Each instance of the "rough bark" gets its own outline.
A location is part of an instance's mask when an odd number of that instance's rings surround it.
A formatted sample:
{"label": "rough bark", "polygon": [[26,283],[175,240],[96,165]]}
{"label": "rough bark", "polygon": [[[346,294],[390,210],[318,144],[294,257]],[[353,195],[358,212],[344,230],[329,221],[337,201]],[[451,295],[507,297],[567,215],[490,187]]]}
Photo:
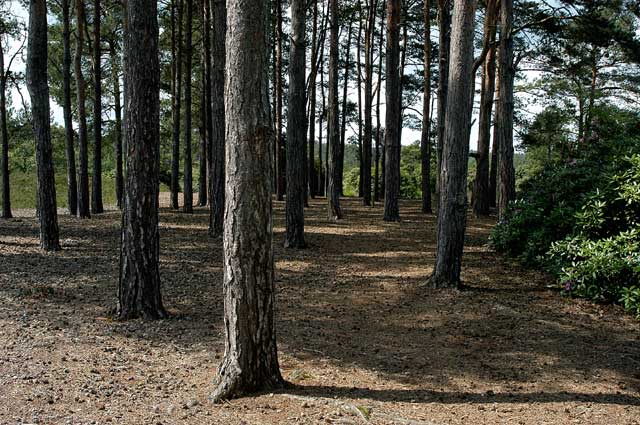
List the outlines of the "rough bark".
{"label": "rough bark", "polygon": [[93,130],[94,141],[93,152],[93,168],[91,198],[91,209],[93,214],[99,214],[104,212],[102,193],[102,78],[101,55],[101,5],[100,0],[94,0],[93,33],[93,74],[94,82]]}
{"label": "rough bark", "polygon": [[226,153],[227,173],[227,193],[223,242],[224,246],[224,279],[225,353],[211,398],[215,403],[265,389],[281,388],[284,382],[279,369],[276,341],[274,306],[275,302],[274,270],[272,244],[271,178],[273,134],[269,115],[268,76],[268,2],[264,0],[229,0],[227,4],[229,29],[227,36],[227,83],[225,89],[225,106],[227,121],[228,148]]}
{"label": "rough bark", "polygon": [[358,153],[359,169],[358,192],[358,197],[363,197],[363,176],[364,172],[363,157],[363,112],[362,89],[362,62],[361,58],[362,50],[362,35],[363,25],[362,0],[359,0],[358,5],[359,27],[356,45],[357,80],[358,115]]}
{"label": "rough bark", "polygon": [[211,138],[212,148],[210,152],[210,185],[211,189],[210,198],[210,215],[209,232],[211,236],[217,237],[222,235],[223,229],[225,201],[225,94],[224,86],[225,82],[225,63],[226,5],[225,0],[213,0],[212,15],[213,31],[212,58],[212,121]]}
{"label": "rough bark", "polygon": [[65,132],[65,152],[67,168],[67,199],[69,214],[76,216],[78,207],[78,193],[75,156],[75,145],[73,125],[71,95],[71,47],[70,14],[70,0],[62,0],[63,30],[63,58],[62,62],[63,84],[63,109]]}
{"label": "rough bark", "polygon": [[[319,118],[318,135],[318,157],[319,161],[318,184],[318,194],[323,196],[326,195],[326,170],[325,165],[323,162],[323,140],[324,118],[326,110],[326,99],[324,85],[324,69],[325,47],[324,37],[322,44],[321,42],[320,63],[319,69],[320,77],[321,107]],[[325,27],[324,32],[328,31]],[[324,146],[328,148],[328,144]]]}
{"label": "rough bark", "polygon": [[422,212],[428,214],[432,213],[431,184],[430,185],[431,167],[431,124],[430,119],[431,89],[431,42],[430,38],[431,28],[430,0],[424,0],[424,29],[425,33],[424,38],[423,53],[424,61],[423,110],[421,140],[421,180],[422,202]]}
{"label": "rough bark", "polygon": [[158,225],[160,101],[159,97],[160,79],[158,40],[157,3],[151,0],[126,0],[125,12],[129,24],[124,34],[124,56],[136,59],[125,61],[126,96],[127,100],[125,133],[127,154],[127,170],[123,216],[117,315],[120,320],[137,318],[158,319],[168,317],[162,303],[159,269],[159,236]]}
{"label": "rough bark", "polygon": [[48,75],[48,63],[47,9],[45,0],[29,0],[29,11],[28,46],[26,68],[26,77],[28,90],[30,94],[34,135],[36,143],[36,155],[38,194],[38,203],[40,231],[40,247],[46,251],[55,251],[60,249],[57,215],[55,182],[50,127],[50,115]]}
{"label": "rough bark", "polygon": [[479,120],[479,125],[476,174],[474,184],[473,211],[477,216],[488,215],[490,211],[491,203],[489,184],[490,166],[491,118],[494,100],[496,63],[495,46],[497,11],[497,0],[488,0],[484,29],[484,43],[488,44],[488,51],[483,64],[483,68]]}
{"label": "rough bark", "polygon": [[339,168],[339,164],[341,152],[339,122],[338,107],[338,72],[339,50],[338,42],[339,36],[338,0],[330,0],[330,24],[329,73],[328,113],[327,126],[327,188],[328,216],[330,220],[338,220],[342,218],[342,214],[340,206]]}
{"label": "rough bark", "polygon": [[199,206],[206,206],[209,199],[209,188],[208,184],[210,177],[208,174],[210,165],[209,156],[209,151],[212,147],[212,126],[211,71],[211,4],[210,0],[201,0],[203,30],[201,63],[202,61],[202,80],[203,88],[201,109],[203,136],[201,141],[200,158],[199,201]]}
{"label": "rough bark", "polygon": [[173,138],[172,145],[171,174],[171,189],[170,207],[175,210],[179,210],[179,201],[178,197],[180,189],[179,184],[180,156],[181,109],[182,99],[182,69],[183,47],[183,16],[184,0],[178,0],[176,18],[173,25],[177,27],[176,45],[175,54],[173,58],[174,63],[175,95],[173,101]]}
{"label": "rough bark", "polygon": [[501,0],[501,23],[499,80],[500,80],[499,107],[500,114],[496,123],[499,140],[498,167],[499,178],[498,189],[498,207],[499,217],[502,218],[509,203],[515,199],[515,180],[513,138],[514,92],[514,82],[515,72],[513,58],[513,0]]}
{"label": "rough bark", "polygon": [[386,88],[386,110],[385,149],[386,153],[385,176],[385,186],[384,221],[399,221],[400,217],[399,212],[400,172],[400,139],[399,134],[400,112],[400,103],[398,99],[400,95],[400,87],[399,64],[400,60],[399,31],[401,0],[387,0],[387,25]]}
{"label": "rough bark", "polygon": [[286,189],[286,228],[284,246],[290,248],[302,248],[306,246],[304,238],[304,186],[305,180],[304,157],[304,146],[306,142],[306,123],[305,105],[306,101],[305,84],[306,51],[305,38],[305,0],[291,0],[291,33],[289,75],[287,148],[286,153],[286,174],[287,178]]}
{"label": "rough bark", "polygon": [[382,139],[381,120],[380,108],[381,102],[382,73],[383,71],[382,65],[383,61],[383,51],[385,20],[384,8],[381,18],[381,23],[379,31],[378,84],[376,96],[376,120],[375,153],[374,192],[374,201],[379,202],[381,194],[380,169],[380,165],[381,151],[383,143]]}
{"label": "rough bark", "polygon": [[123,201],[124,185],[122,147],[122,115],[120,77],[120,67],[119,60],[116,49],[116,41],[112,39],[110,42],[110,50],[113,86],[114,98],[115,133],[114,141],[115,171],[115,184],[117,204],[118,208],[122,209]]}
{"label": "rough bark", "polygon": [[276,147],[276,193],[278,202],[284,199],[286,179],[285,148],[284,143],[282,123],[283,119],[283,82],[282,78],[283,70],[283,57],[282,46],[283,42],[282,13],[282,0],[275,0],[276,14],[276,51],[275,74],[275,81],[276,109],[275,113]]}
{"label": "rough bark", "polygon": [[440,202],[438,206],[436,264],[430,281],[435,288],[457,288],[460,284],[460,274],[466,224],[467,206],[467,182],[468,160],[472,105],[470,101],[472,83],[474,23],[477,1],[455,0],[454,6],[451,41],[451,53],[448,84],[449,88],[446,116],[445,139],[442,158]]}
{"label": "rough bark", "polygon": [[436,192],[439,193],[440,189],[440,180],[443,148],[445,133],[445,116],[447,107],[448,87],[448,78],[451,30],[451,13],[450,9],[452,0],[438,0],[438,16],[439,38],[438,65],[439,69],[438,74],[438,84],[437,95],[438,99],[437,106],[437,142],[436,146],[437,154],[437,175]]}
{"label": "rough bark", "polygon": [[82,62],[85,28],[85,10],[83,1],[76,1],[76,48],[74,62],[74,71],[76,83],[77,99],[78,133],[79,158],[78,195],[78,216],[81,218],[90,218],[90,211],[89,177],[88,170],[88,138],[86,114],[86,88],[84,78],[82,72]]}

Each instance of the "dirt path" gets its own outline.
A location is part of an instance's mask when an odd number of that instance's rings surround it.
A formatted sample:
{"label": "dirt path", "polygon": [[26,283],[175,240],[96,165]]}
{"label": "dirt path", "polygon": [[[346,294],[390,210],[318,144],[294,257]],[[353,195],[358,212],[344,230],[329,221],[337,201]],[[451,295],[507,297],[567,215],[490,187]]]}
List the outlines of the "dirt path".
{"label": "dirt path", "polygon": [[207,212],[199,208],[192,217],[163,210],[161,217],[161,267],[166,305],[174,317],[169,321],[116,323],[107,318],[116,298],[119,214],[113,211],[87,222],[61,216],[63,253],[42,255],[37,246],[35,222],[31,217],[0,222],[0,424],[30,423],[59,424],[187,424],[365,424],[640,424],[640,324],[616,308],[567,299],[547,287],[551,282],[544,276],[506,262],[485,247],[491,221],[470,220],[462,279],[472,288],[465,291],[434,291],[423,286],[434,262],[434,217],[418,214],[418,203],[402,203],[403,223],[382,224],[380,208],[365,209],[355,200],[344,200],[348,218],[339,224],[326,223],[324,202],[314,201],[307,217],[308,250],[298,252],[281,249],[283,204],[275,203],[278,327],[281,368],[292,389],[234,401],[218,407],[206,401],[223,349],[221,289],[221,243],[207,238]]}

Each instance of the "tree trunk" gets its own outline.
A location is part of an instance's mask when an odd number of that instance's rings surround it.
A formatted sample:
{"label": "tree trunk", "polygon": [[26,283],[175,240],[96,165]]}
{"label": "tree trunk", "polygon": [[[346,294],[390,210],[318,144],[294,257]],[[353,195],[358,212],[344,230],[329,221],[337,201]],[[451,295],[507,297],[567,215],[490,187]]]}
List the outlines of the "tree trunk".
{"label": "tree trunk", "polygon": [[362,23],[363,19],[362,12],[362,0],[358,0],[358,7],[359,25],[358,36],[356,46],[357,75],[358,119],[358,155],[359,169],[358,192],[358,197],[363,197],[363,180],[364,176],[363,151],[363,117],[362,86],[362,62],[361,58],[362,44],[362,33],[363,27]]}
{"label": "tree trunk", "polygon": [[[10,187],[9,160],[8,152],[9,148],[7,124],[6,93],[7,77],[8,71],[5,71],[4,56],[4,51],[1,36],[0,38],[0,133],[2,148],[1,169],[2,167],[2,218],[12,218],[11,206]],[[0,36],[2,35],[0,28]]]}
{"label": "tree trunk", "polygon": [[70,0],[62,0],[63,28],[63,96],[63,108],[65,131],[65,153],[67,165],[67,197],[69,214],[76,216],[78,207],[78,193],[75,158],[75,145],[73,125],[71,97],[71,61]]}
{"label": "tree trunk", "polygon": [[276,14],[276,55],[275,70],[276,76],[275,83],[276,103],[276,110],[275,114],[276,120],[276,190],[277,200],[281,202],[284,198],[286,179],[285,149],[284,142],[282,125],[283,117],[283,83],[282,79],[283,69],[283,54],[282,49],[283,39],[282,16],[282,0],[275,0]]}
{"label": "tree trunk", "polygon": [[466,225],[467,203],[467,182],[468,160],[472,107],[470,100],[472,92],[474,21],[477,1],[455,0],[454,6],[451,42],[452,46],[449,71],[449,88],[446,114],[445,142],[443,146],[443,158],[440,181],[441,185],[440,200],[438,208],[436,264],[430,282],[437,288],[457,288],[460,284],[460,275]]}
{"label": "tree trunk", "polygon": [[440,182],[443,146],[445,134],[445,117],[447,106],[448,88],[449,56],[451,32],[451,15],[450,6],[452,0],[438,0],[439,49],[438,56],[439,67],[437,97],[438,97],[437,116],[437,173],[436,192],[440,193]]}
{"label": "tree trunk", "polygon": [[430,183],[431,169],[431,143],[430,139],[431,133],[430,111],[431,97],[431,46],[430,33],[431,27],[430,0],[424,0],[424,32],[425,30],[423,51],[424,63],[423,110],[421,138],[421,180],[422,202],[422,212],[428,214],[432,213],[431,187]]}
{"label": "tree trunk", "polygon": [[344,169],[344,158],[345,148],[347,108],[350,65],[351,38],[352,34],[352,20],[349,18],[347,41],[345,49],[345,56],[344,79],[342,103],[342,112],[341,117],[342,121],[341,125],[340,144],[340,157],[338,167],[339,180],[338,184],[341,195],[344,195],[343,181]]}
{"label": "tree trunk", "polygon": [[289,76],[286,165],[287,176],[286,189],[286,229],[284,245],[288,248],[302,248],[306,246],[304,238],[304,177],[305,173],[304,164],[304,146],[306,142],[306,122],[305,105],[306,101],[305,86],[306,55],[305,36],[305,0],[291,0],[291,34]]}
{"label": "tree trunk", "polygon": [[209,232],[211,236],[217,237],[222,235],[223,229],[225,201],[225,93],[224,85],[225,81],[225,41],[227,14],[225,0],[213,0],[212,15],[213,31],[212,58],[212,118],[211,122],[212,148],[209,153],[210,167],[210,183],[211,187],[210,200],[210,215]]}
{"label": "tree trunk", "polygon": [[398,98],[400,94],[399,67],[400,58],[399,35],[399,29],[401,6],[401,0],[387,0],[387,46],[386,69],[386,115],[385,144],[386,148],[385,185],[384,221],[399,221],[399,207],[398,202],[400,186],[400,139],[398,126],[400,122],[400,104]]}
{"label": "tree trunk", "polygon": [[[498,163],[498,157],[500,137],[498,135],[498,128],[496,125],[500,112],[500,102],[497,102],[495,106],[494,117],[493,136],[492,140],[491,157],[489,184],[490,205],[494,209],[497,205],[497,185]],[[495,95],[496,99],[500,97],[499,79],[496,80]],[[499,49],[496,53],[496,64],[499,64]]]}
{"label": "tree trunk", "polygon": [[121,321],[141,317],[148,319],[160,319],[168,316],[162,304],[159,268],[158,196],[159,192],[159,163],[160,101],[159,97],[160,79],[158,40],[157,2],[148,0],[127,0],[125,10],[129,24],[124,37],[124,56],[136,59],[125,61],[125,75],[127,95],[126,124],[127,173],[125,187],[125,200],[123,212],[122,235],[118,297],[119,302],[117,316]]}
{"label": "tree trunk", "polygon": [[377,202],[380,200],[381,191],[380,182],[380,163],[381,151],[383,143],[382,139],[381,122],[380,107],[381,103],[382,79],[383,46],[384,38],[384,27],[385,15],[384,8],[381,18],[381,23],[379,31],[379,46],[378,69],[378,86],[376,96],[376,130],[375,153],[374,193],[374,201]]}
{"label": "tree trunk", "polygon": [[214,402],[220,402],[259,390],[281,388],[284,384],[279,368],[277,353],[274,310],[275,296],[272,242],[271,179],[271,145],[273,138],[268,108],[268,41],[267,20],[269,8],[267,0],[228,0],[228,28],[234,28],[227,33],[227,80],[225,104],[229,145],[226,156],[228,197],[226,201],[224,235],[224,292],[226,337],[224,358],[220,367],[215,389],[211,397]]}
{"label": "tree trunk", "polygon": [[58,222],[57,217],[56,194],[50,127],[49,89],[47,72],[48,62],[47,9],[45,0],[30,0],[28,36],[28,46],[26,68],[26,77],[28,90],[30,94],[34,135],[36,142],[36,156],[38,191],[38,202],[40,233],[40,247],[46,251],[55,251],[60,250]]}
{"label": "tree trunk", "polygon": [[327,186],[328,216],[330,220],[338,220],[342,218],[342,214],[340,206],[339,168],[340,154],[340,142],[338,108],[338,69],[339,53],[338,38],[339,40],[338,0],[329,0],[330,4],[330,24],[331,28],[330,37],[329,62],[329,89],[328,98],[329,108],[328,112],[327,143]]}
{"label": "tree trunk", "polygon": [[312,58],[309,88],[309,136],[308,171],[309,195],[313,200],[317,192],[317,173],[315,165],[315,135],[316,113],[316,91],[317,69],[317,60],[319,52],[318,41],[318,11],[317,0],[311,0],[313,3],[313,18],[312,41]]}
{"label": "tree trunk", "polygon": [[363,170],[363,204],[370,207],[372,198],[371,187],[371,171],[372,149],[372,130],[373,78],[373,37],[375,26],[375,17],[377,5],[377,0],[369,0],[369,5],[367,17],[367,24],[365,28],[365,40],[364,52],[365,56],[364,107],[364,138],[362,142],[362,152],[363,158],[362,162]]}
{"label": "tree trunk", "polygon": [[489,158],[490,154],[491,131],[491,118],[494,99],[496,63],[495,47],[497,10],[497,0],[489,0],[485,19],[484,32],[484,42],[488,44],[488,52],[484,61],[483,69],[479,121],[479,126],[477,156],[477,166],[474,184],[473,210],[476,216],[486,215],[490,213],[491,202],[489,182],[490,168]]}
{"label": "tree trunk", "polygon": [[185,101],[184,151],[184,170],[183,175],[184,179],[183,186],[183,213],[193,213],[193,189],[192,166],[192,88],[191,79],[192,81],[192,33],[193,11],[193,0],[186,0],[185,47],[185,68],[184,79]]}
{"label": "tree trunk", "polygon": [[181,119],[182,89],[182,62],[183,56],[182,31],[184,0],[176,0],[178,3],[176,21],[172,24],[177,26],[177,34],[175,54],[173,58],[175,71],[174,77],[175,81],[175,94],[173,102],[173,131],[172,154],[171,166],[172,170],[171,175],[171,194],[170,207],[175,210],[179,210],[179,200],[178,198],[180,189],[179,184],[180,162],[180,141]]}
{"label": "tree trunk", "polygon": [[114,95],[115,123],[114,151],[115,161],[115,179],[117,206],[121,209],[123,205],[123,194],[124,186],[122,148],[122,116],[120,80],[119,72],[120,68],[118,56],[116,50],[116,41],[111,39],[110,46],[110,50],[112,74]]}
{"label": "tree trunk", "polygon": [[[324,85],[324,61],[325,49],[324,38],[321,45],[320,64],[319,70],[320,74],[321,110],[319,118],[318,151],[319,163],[320,167],[319,168],[318,193],[324,197],[326,194],[326,189],[325,185],[326,175],[326,169],[323,162],[323,137],[324,115],[326,111],[326,101]],[[325,27],[324,32],[328,31]],[[324,146],[328,148],[328,144]]]}
{"label": "tree trunk", "polygon": [[76,1],[76,48],[74,62],[77,96],[78,134],[79,156],[79,176],[78,181],[79,185],[78,198],[78,214],[80,218],[90,218],[90,201],[89,186],[88,163],[88,140],[86,114],[86,88],[84,78],[82,72],[82,62],[85,28],[85,13],[84,2],[80,1]]}
{"label": "tree trunk", "polygon": [[94,117],[93,122],[94,128],[93,173],[92,177],[91,208],[93,214],[99,214],[104,212],[102,193],[102,78],[101,55],[101,5],[100,0],[94,0],[93,42],[94,106],[93,111]]}
{"label": "tree trunk", "polygon": [[209,175],[210,157],[209,150],[212,149],[212,139],[211,74],[211,4],[210,0],[201,0],[201,9],[203,30],[202,31],[202,52],[201,56],[202,86],[202,101],[201,106],[202,128],[202,135],[200,151],[200,168],[198,204],[203,207],[207,205],[209,198]]}
{"label": "tree trunk", "polygon": [[501,0],[501,18],[500,57],[499,77],[500,81],[499,108],[500,114],[496,123],[499,139],[499,158],[498,162],[499,170],[498,209],[500,219],[504,216],[508,204],[515,199],[515,177],[513,139],[513,123],[514,105],[513,96],[515,71],[513,60],[513,0]]}

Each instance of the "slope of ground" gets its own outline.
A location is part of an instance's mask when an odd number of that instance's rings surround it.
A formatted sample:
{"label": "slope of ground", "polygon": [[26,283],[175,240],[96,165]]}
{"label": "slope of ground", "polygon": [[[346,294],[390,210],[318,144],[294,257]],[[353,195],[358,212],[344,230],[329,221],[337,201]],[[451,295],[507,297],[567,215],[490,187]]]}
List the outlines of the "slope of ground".
{"label": "slope of ground", "polygon": [[40,253],[32,211],[18,211],[24,217],[0,222],[0,423],[98,424],[347,424],[351,423],[394,424],[636,424],[640,423],[640,324],[616,307],[566,299],[559,294],[544,275],[508,263],[485,246],[492,221],[470,219],[462,278],[469,287],[466,291],[436,291],[424,286],[434,261],[435,217],[420,215],[418,202],[402,203],[403,222],[383,224],[381,207],[363,208],[357,200],[343,200],[347,219],[337,224],[327,223],[324,201],[315,200],[307,211],[307,251],[283,250],[283,203],[275,203],[275,235],[278,333],[281,367],[290,389],[237,400],[216,407],[207,400],[223,351],[221,279],[221,241],[207,237],[207,210],[198,208],[193,216],[161,210],[161,268],[165,304],[174,317],[167,321],[117,323],[108,317],[115,304],[118,269],[119,213],[113,210],[87,222],[61,215],[62,253]]}

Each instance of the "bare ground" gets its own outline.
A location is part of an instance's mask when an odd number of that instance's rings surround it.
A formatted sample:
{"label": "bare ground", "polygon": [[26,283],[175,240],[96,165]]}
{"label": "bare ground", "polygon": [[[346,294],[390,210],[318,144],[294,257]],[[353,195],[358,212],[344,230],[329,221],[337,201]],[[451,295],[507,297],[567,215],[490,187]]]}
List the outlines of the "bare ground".
{"label": "bare ground", "polygon": [[403,223],[384,224],[380,208],[362,208],[357,200],[343,200],[348,218],[336,225],[326,222],[324,201],[313,201],[307,217],[307,251],[283,250],[283,204],[275,203],[275,234],[279,352],[283,374],[292,385],[288,389],[213,406],[207,399],[223,350],[221,279],[221,242],[207,237],[207,211],[201,208],[190,216],[163,209],[161,216],[161,269],[166,305],[174,317],[167,321],[118,323],[110,320],[109,313],[116,303],[119,213],[111,211],[87,222],[61,215],[62,253],[46,254],[38,251],[35,220],[24,210],[22,218],[0,222],[0,423],[223,424],[366,424],[640,424],[640,324],[615,306],[600,306],[563,297],[544,274],[521,268],[490,251],[485,243],[493,221],[470,219],[463,273],[466,291],[435,291],[424,286],[433,264],[435,243],[434,217],[420,215],[417,202],[402,203]]}

